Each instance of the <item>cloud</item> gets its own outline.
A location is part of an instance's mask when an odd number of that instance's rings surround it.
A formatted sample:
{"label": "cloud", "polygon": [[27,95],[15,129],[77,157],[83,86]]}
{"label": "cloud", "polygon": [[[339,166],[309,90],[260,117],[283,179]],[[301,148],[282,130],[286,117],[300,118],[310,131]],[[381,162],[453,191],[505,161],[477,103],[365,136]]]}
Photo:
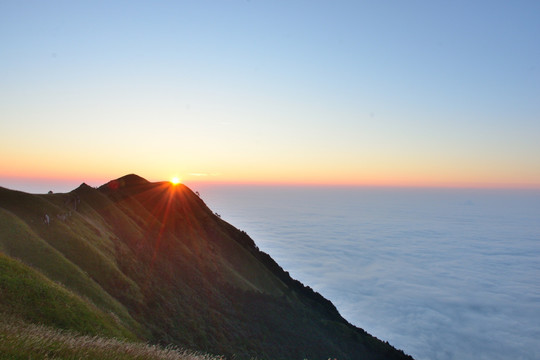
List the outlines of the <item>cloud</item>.
{"label": "cloud", "polygon": [[[262,250],[268,252],[291,275],[329,298],[347,320],[412,355],[418,360],[483,359],[540,359],[540,345],[536,342],[540,335],[540,285],[537,280],[540,270],[540,221],[540,194],[524,195],[519,202],[498,201],[497,194],[483,194],[432,192],[427,196],[415,192],[373,193],[368,190],[339,193],[320,189],[232,188],[205,189],[205,201],[234,225],[248,232]],[[462,206],[469,200],[475,206]]]}

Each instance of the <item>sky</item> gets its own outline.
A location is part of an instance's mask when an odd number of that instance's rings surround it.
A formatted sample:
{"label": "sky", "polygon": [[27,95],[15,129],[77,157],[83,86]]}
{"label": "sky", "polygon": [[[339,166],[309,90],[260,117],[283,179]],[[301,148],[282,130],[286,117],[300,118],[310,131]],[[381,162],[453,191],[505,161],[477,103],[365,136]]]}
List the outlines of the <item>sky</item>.
{"label": "sky", "polygon": [[0,1],[0,186],[29,191],[69,191],[83,181],[94,186],[133,172],[153,182],[177,176],[184,182],[234,183],[489,187],[540,187],[540,9],[539,1],[216,1]]}

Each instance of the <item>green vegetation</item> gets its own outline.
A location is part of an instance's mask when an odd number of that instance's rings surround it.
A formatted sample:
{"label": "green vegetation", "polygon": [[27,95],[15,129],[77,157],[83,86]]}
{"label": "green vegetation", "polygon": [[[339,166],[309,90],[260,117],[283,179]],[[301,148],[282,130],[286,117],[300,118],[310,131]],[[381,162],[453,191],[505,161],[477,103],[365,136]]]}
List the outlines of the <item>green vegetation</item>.
{"label": "green vegetation", "polygon": [[68,329],[89,335],[100,335],[135,340],[136,336],[124,327],[111,315],[103,312],[93,305],[56,283],[23,264],[0,253],[0,312],[34,323],[52,326],[62,329]]}
{"label": "green vegetation", "polygon": [[[30,324],[40,324],[52,329],[70,330],[82,335],[57,334],[79,339],[89,336],[124,339],[118,344],[139,339],[156,344],[179,346],[210,354],[222,354],[229,359],[360,359],[411,359],[409,356],[348,323],[328,300],[289,276],[269,255],[260,251],[249,236],[216,216],[195,193],[183,185],[172,186],[169,182],[151,183],[135,175],[128,175],[95,189],[84,184],[68,194],[33,195],[0,188],[0,251],[6,255],[0,255],[0,312]],[[47,353],[49,357],[72,356]],[[71,358],[85,358],[74,354]]]}
{"label": "green vegetation", "polygon": [[[105,311],[113,313],[127,326],[134,331],[140,332],[140,326],[131,317],[125,307],[99,286],[88,274],[66,258],[63,254],[37,235],[28,225],[6,210],[0,208],[0,250],[9,256],[19,259],[26,264],[35,268],[52,280],[62,284],[69,289],[99,306]],[[44,223],[39,222],[38,226],[44,227]],[[85,255],[84,249],[79,249]]]}

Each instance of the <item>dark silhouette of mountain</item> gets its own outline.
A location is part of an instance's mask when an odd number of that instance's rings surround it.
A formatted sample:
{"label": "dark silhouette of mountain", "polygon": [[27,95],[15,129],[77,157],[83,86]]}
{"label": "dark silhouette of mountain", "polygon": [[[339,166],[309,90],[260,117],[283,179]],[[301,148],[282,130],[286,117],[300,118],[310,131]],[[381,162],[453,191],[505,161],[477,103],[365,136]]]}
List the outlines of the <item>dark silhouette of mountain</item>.
{"label": "dark silhouette of mountain", "polygon": [[[39,272],[34,281],[52,281],[62,287],[61,291],[70,294],[86,313],[84,321],[93,323],[86,328],[75,327],[73,322],[62,320],[60,313],[42,309],[47,316],[37,316],[34,302],[22,307],[0,296],[0,311],[30,322],[106,336],[124,336],[166,345],[171,344],[237,359],[413,359],[399,350],[352,325],[343,318],[332,303],[309,287],[292,278],[267,254],[261,251],[247,234],[224,221],[207,207],[202,199],[185,186],[162,182],[152,183],[136,175],[128,175],[112,181],[96,189],[84,184],[69,193],[36,195],[0,188],[0,251]],[[55,295],[60,307],[65,305],[67,300]]]}

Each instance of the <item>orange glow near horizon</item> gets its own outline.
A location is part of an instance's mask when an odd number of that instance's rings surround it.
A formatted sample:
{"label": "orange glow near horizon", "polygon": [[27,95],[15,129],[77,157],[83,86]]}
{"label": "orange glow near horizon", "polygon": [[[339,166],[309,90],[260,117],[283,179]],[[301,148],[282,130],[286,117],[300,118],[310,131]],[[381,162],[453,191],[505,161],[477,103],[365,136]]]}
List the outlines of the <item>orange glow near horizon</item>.
{"label": "orange glow near horizon", "polygon": [[[358,186],[381,187],[431,187],[454,188],[503,188],[540,189],[540,182],[533,181],[534,177],[517,174],[493,174],[470,171],[463,175],[458,171],[447,171],[446,173],[434,174],[424,169],[417,169],[407,172],[405,168],[392,171],[385,169],[375,170],[366,168],[364,172],[334,168],[333,171],[325,171],[321,168],[313,169],[284,169],[280,171],[274,170],[269,167],[255,171],[250,171],[245,169],[233,168],[228,171],[224,168],[208,173],[190,171],[182,168],[178,171],[168,169],[142,168],[132,171],[102,171],[98,172],[90,171],[85,174],[79,171],[72,173],[66,170],[60,172],[50,171],[46,173],[37,171],[14,174],[0,174],[0,186],[23,191],[17,184],[42,184],[44,192],[51,190],[57,191],[56,186],[68,192],[84,182],[92,186],[101,186],[109,181],[133,172],[151,182],[163,181],[168,178],[170,184],[174,186],[182,183],[190,186],[219,184],[244,185],[269,185],[316,186]],[[172,173],[179,174],[172,177],[166,173]]]}
{"label": "orange glow near horizon", "polygon": [[[360,149],[350,152],[341,152],[332,148],[305,153],[293,148],[290,152],[280,151],[274,153],[266,150],[261,153],[255,147],[252,153],[245,148],[216,157],[217,149],[226,149],[227,145],[218,146],[216,141],[211,149],[202,148],[196,143],[182,144],[178,151],[164,151],[158,154],[141,150],[111,154],[98,149],[84,147],[77,153],[64,151],[64,147],[43,146],[44,151],[36,151],[36,145],[26,144],[19,152],[15,146],[8,148],[0,159],[0,186],[25,191],[19,185],[37,189],[69,191],[84,182],[91,186],[101,186],[109,181],[131,173],[136,174],[152,182],[169,180],[170,184],[233,184],[276,185],[411,187],[540,188],[540,168],[525,158],[520,161],[509,155],[490,161],[482,154],[446,154],[442,151],[416,153],[412,150],[403,154],[396,149],[384,152],[375,145],[373,151],[364,153]],[[191,150],[195,154],[189,157],[180,157],[178,152]],[[134,149],[129,143],[120,148]]]}

